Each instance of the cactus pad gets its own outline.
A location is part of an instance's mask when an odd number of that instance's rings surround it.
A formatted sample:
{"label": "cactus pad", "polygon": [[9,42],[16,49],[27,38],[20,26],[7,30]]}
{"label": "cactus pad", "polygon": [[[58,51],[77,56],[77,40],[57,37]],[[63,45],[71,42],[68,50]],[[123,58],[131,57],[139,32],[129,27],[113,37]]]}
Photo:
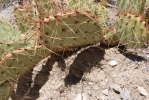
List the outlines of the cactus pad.
{"label": "cactus pad", "polygon": [[95,19],[97,18],[87,16],[87,14],[83,14],[78,12],[77,13],[73,13],[64,15],[55,16],[50,16],[46,18],[44,18],[42,23],[41,25],[39,37],[43,44],[44,45],[49,48],[52,49],[57,49],[55,48],[64,49],[71,47],[81,46],[84,45],[93,44],[101,41],[103,38],[102,39],[101,29],[99,25]]}
{"label": "cactus pad", "polygon": [[120,16],[117,21],[115,28],[113,32],[109,32],[109,34],[105,35],[105,38],[110,40],[113,41],[119,41],[119,44],[122,44],[127,46],[128,47],[133,48],[137,48],[145,46],[145,44],[147,44],[149,40],[149,30],[148,30],[146,22],[142,20],[143,19],[139,16],[137,16],[127,13],[128,14],[120,15]]}
{"label": "cactus pad", "polygon": [[38,47],[34,47],[26,49],[22,49],[16,50],[10,53],[9,53],[3,57],[1,61],[0,62],[0,100],[6,100],[10,94],[10,93],[12,90],[13,84],[17,82],[17,78],[24,73],[24,72],[33,67],[41,60],[48,56],[51,52],[51,51],[42,46]]}

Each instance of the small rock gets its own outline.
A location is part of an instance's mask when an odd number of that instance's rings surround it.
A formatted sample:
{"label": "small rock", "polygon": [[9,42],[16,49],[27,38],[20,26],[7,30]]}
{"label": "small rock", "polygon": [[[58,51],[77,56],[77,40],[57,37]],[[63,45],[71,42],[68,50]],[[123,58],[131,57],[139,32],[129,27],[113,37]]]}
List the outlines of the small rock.
{"label": "small rock", "polygon": [[106,84],[109,80],[107,79],[105,79]]}
{"label": "small rock", "polygon": [[121,93],[119,92],[122,90],[120,86],[118,84],[114,84],[110,87],[117,93]]}
{"label": "small rock", "polygon": [[36,66],[38,67],[34,67],[34,71],[37,71],[38,72],[42,70],[42,66]]}
{"label": "small rock", "polygon": [[125,88],[124,87],[120,93],[120,97],[124,100],[130,100],[130,95],[129,91]]}
{"label": "small rock", "polygon": [[91,85],[94,83],[90,82],[87,84]]}
{"label": "small rock", "polygon": [[111,60],[111,62],[110,60],[108,64],[113,67],[114,66],[115,66],[119,63],[117,61],[113,60]]}
{"label": "small rock", "polygon": [[77,96],[72,100],[87,100],[87,95],[85,94],[79,93],[81,94],[77,94]]}
{"label": "small rock", "polygon": [[107,96],[108,96],[109,92],[109,91],[110,90],[106,89],[102,91],[103,94]]}
{"label": "small rock", "polygon": [[107,100],[105,96],[101,96],[100,99],[101,100]]}
{"label": "small rock", "polygon": [[139,86],[138,88],[138,92],[142,95],[146,96],[146,98],[149,94],[147,92],[143,87]]}

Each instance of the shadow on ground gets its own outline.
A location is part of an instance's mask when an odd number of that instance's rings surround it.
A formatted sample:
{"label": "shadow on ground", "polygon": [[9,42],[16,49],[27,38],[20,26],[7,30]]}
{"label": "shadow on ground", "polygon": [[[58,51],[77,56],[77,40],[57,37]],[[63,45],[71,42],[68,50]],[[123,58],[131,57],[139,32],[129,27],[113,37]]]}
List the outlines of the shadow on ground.
{"label": "shadow on ground", "polygon": [[[76,53],[76,52],[81,49],[79,47],[78,49],[74,51],[62,52],[58,53],[58,55],[53,54],[48,60],[39,73],[35,78],[35,81],[33,87],[31,87],[32,77],[32,73],[31,73],[33,69],[32,69],[28,72],[21,76],[18,81],[18,84],[16,92],[17,93],[12,94],[13,100],[22,100],[23,97],[23,100],[36,100],[39,96],[39,91],[41,88],[46,82],[47,81],[50,74],[49,75],[49,71],[51,71],[54,63],[57,61],[58,62],[58,66],[60,67],[62,71],[64,71],[66,66],[64,59]],[[93,66],[94,66],[104,58],[105,51],[96,47],[92,47],[90,48],[85,50],[78,54],[74,61],[71,65],[69,71],[69,73],[64,80],[64,82],[66,86],[70,86],[70,85],[79,83],[82,77],[85,72],[90,72]]]}
{"label": "shadow on ground", "polygon": [[[58,62],[58,66],[60,67],[62,71],[65,71],[66,66],[65,62],[65,58],[66,58],[74,54],[76,54],[77,51],[81,49],[82,48],[79,48],[73,51],[62,52],[56,53],[59,55],[54,54],[49,58],[45,65],[42,66],[43,68],[35,78],[35,81],[33,87],[31,87],[32,79],[32,73],[33,69],[32,69],[23,75],[19,78],[16,93],[13,93],[12,98],[13,96],[13,100],[22,100],[23,97],[23,100],[36,100],[39,96],[39,91],[41,88],[47,81],[50,74],[49,72],[51,71],[55,62]],[[107,48],[103,46],[101,47],[91,47],[82,51],[83,52],[79,53],[73,62],[70,66],[69,72],[67,76],[65,77],[64,82],[66,87],[69,86],[79,83],[83,76],[85,72],[90,72],[93,67],[103,59],[104,59],[105,50],[104,49],[108,49]],[[126,51],[125,47],[121,46],[123,47],[119,47],[119,52],[131,60],[136,61],[143,61],[146,59],[142,57],[127,51]],[[102,48],[104,48],[103,49],[99,49]]]}
{"label": "shadow on ground", "polygon": [[98,49],[100,48],[92,47],[94,48],[90,48],[84,51],[79,54],[78,55],[70,67],[69,72],[69,73],[66,77],[64,81],[66,86],[73,85],[79,83],[79,82],[83,76],[84,73],[86,72],[90,72],[93,66],[97,65],[98,61],[99,63],[103,58],[104,60],[104,56],[105,52],[103,49]]}
{"label": "shadow on ground", "polygon": [[145,61],[147,60],[143,57],[128,51],[127,50],[125,46],[119,46],[118,49],[119,52],[127,58],[133,61],[139,61],[137,62],[141,61]]}

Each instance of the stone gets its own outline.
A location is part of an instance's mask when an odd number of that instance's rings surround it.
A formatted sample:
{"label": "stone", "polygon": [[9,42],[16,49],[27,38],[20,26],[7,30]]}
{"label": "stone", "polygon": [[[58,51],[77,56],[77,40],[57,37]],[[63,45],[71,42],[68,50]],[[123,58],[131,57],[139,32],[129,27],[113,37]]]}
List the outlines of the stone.
{"label": "stone", "polygon": [[108,96],[109,92],[109,90],[107,89],[105,89],[101,92],[105,95]]}
{"label": "stone", "polygon": [[119,63],[117,61],[113,60],[112,60],[108,62],[109,65],[113,67],[117,65]]}
{"label": "stone", "polygon": [[120,93],[122,89],[121,88],[118,84],[114,84],[110,87],[117,93]]}
{"label": "stone", "polygon": [[120,93],[120,96],[122,100],[130,100],[130,95],[129,91],[125,88],[123,88]]}
{"label": "stone", "polygon": [[145,89],[143,87],[139,86],[138,87],[138,92],[142,95],[147,97],[149,95]]}

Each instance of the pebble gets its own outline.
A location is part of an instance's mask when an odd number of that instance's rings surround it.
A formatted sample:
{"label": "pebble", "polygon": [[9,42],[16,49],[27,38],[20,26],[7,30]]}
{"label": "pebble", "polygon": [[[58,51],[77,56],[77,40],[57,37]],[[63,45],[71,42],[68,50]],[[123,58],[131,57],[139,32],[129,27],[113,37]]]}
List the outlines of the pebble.
{"label": "pebble", "polygon": [[147,97],[149,95],[145,89],[143,87],[139,86],[138,87],[138,92],[142,95],[146,96]]}
{"label": "pebble", "polygon": [[110,60],[108,64],[113,67],[114,66],[115,66],[119,63],[117,61],[113,60],[111,60],[111,62]]}
{"label": "pebble", "polygon": [[118,84],[113,84],[111,87],[113,90],[119,93],[120,93],[122,89],[121,88]]}
{"label": "pebble", "polygon": [[36,66],[38,67],[34,67],[34,71],[37,71],[38,72],[42,70],[42,66]]}
{"label": "pebble", "polygon": [[100,99],[101,100],[107,100],[105,96],[101,96]]}
{"label": "pebble", "polygon": [[87,100],[87,95],[85,94],[79,93],[81,94],[77,94],[77,96],[72,100]]}
{"label": "pebble", "polygon": [[93,85],[93,83],[91,82],[88,83],[89,85]]}
{"label": "pebble", "polygon": [[120,98],[121,96],[122,100],[130,100],[130,95],[129,91],[125,88],[123,88],[120,93]]}
{"label": "pebble", "polygon": [[105,81],[107,84],[109,80],[107,79],[105,79]]}
{"label": "pebble", "polygon": [[105,95],[108,96],[109,92],[109,90],[107,89],[105,89],[101,92]]}

